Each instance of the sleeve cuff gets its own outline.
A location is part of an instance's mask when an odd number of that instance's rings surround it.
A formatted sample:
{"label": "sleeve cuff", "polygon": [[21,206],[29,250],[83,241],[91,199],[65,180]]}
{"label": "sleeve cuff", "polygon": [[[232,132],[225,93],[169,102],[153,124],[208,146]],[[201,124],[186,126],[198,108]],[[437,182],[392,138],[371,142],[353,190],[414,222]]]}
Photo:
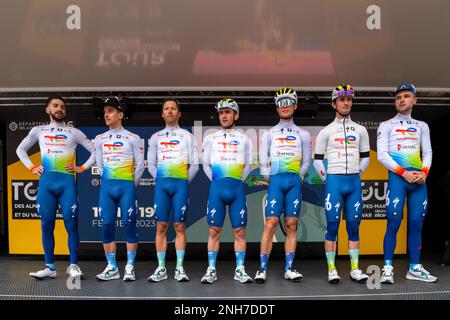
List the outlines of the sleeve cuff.
{"label": "sleeve cuff", "polygon": [[403,175],[406,170],[407,169],[405,169],[402,167],[398,167],[395,171],[395,173],[401,176]]}
{"label": "sleeve cuff", "polygon": [[429,168],[428,167],[424,167],[420,170],[425,173],[428,178],[429,172]]}
{"label": "sleeve cuff", "polygon": [[82,171],[83,172],[85,172],[87,169],[83,164],[80,168]]}

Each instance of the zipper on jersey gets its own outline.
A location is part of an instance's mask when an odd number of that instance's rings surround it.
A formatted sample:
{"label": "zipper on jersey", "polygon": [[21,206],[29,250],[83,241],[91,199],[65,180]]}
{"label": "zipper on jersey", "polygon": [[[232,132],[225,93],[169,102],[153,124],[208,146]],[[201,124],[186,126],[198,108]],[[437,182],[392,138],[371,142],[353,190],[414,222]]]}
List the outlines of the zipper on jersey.
{"label": "zipper on jersey", "polygon": [[344,135],[344,139],[345,155],[346,162],[345,167],[345,174],[347,175],[348,166],[347,149],[347,143],[346,138],[347,140],[346,131],[345,122],[345,118],[343,119]]}

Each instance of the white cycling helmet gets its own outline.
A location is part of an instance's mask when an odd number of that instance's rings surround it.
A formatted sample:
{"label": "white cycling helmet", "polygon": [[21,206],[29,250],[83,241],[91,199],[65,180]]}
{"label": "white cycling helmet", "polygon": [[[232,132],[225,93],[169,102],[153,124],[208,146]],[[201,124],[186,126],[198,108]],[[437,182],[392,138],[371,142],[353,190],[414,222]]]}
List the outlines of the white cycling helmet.
{"label": "white cycling helmet", "polygon": [[276,104],[277,104],[279,100],[286,98],[292,99],[295,103],[296,104],[298,99],[297,96],[297,94],[295,90],[291,88],[285,87],[286,88],[282,88],[277,91],[276,92],[274,99]]}
{"label": "white cycling helmet", "polygon": [[222,109],[229,108],[239,113],[239,107],[236,101],[230,98],[226,98],[219,101],[215,106],[215,107],[218,112]]}

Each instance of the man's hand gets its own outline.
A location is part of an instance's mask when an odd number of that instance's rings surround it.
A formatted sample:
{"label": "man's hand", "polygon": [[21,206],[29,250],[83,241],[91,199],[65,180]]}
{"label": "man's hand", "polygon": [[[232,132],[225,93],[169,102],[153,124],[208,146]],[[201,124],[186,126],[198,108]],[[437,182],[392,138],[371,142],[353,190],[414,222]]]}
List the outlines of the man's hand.
{"label": "man's hand", "polygon": [[402,175],[403,178],[409,183],[415,183],[416,179],[417,172],[415,171],[405,171]]}
{"label": "man's hand", "polygon": [[36,175],[41,176],[43,174],[44,170],[43,166],[41,165],[42,166],[34,167],[32,168],[31,171],[33,174],[38,174]]}
{"label": "man's hand", "polygon": [[68,172],[75,172],[79,174],[79,173],[83,173],[85,171],[82,168],[77,166],[73,164],[67,164],[66,163],[65,168]]}
{"label": "man's hand", "polygon": [[426,175],[424,172],[416,172],[415,181],[412,183],[423,184],[427,181],[426,180],[427,176]]}
{"label": "man's hand", "polygon": [[264,180],[268,183],[270,182],[270,175],[268,176],[264,176]]}

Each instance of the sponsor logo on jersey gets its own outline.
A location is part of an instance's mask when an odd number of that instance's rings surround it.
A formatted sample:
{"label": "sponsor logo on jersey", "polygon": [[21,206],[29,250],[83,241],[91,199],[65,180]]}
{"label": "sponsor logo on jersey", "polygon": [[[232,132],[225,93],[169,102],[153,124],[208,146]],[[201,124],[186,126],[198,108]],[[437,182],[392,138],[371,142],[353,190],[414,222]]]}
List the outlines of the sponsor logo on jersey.
{"label": "sponsor logo on jersey", "polygon": [[122,150],[123,144],[123,143],[119,141],[120,142],[108,143],[104,144],[104,147],[111,151],[111,150],[114,151],[118,151]]}
{"label": "sponsor logo on jersey", "polygon": [[67,138],[67,136],[62,134],[58,134],[53,136],[51,135],[47,135],[43,137],[47,139],[48,139],[52,142],[61,143],[65,142],[65,141]]}
{"label": "sponsor logo on jersey", "polygon": [[398,144],[397,146],[397,150],[399,151],[403,149],[411,149],[415,150],[416,148],[416,146],[410,145],[404,145]]}
{"label": "sponsor logo on jersey", "polygon": [[355,143],[356,139],[356,137],[351,135],[352,136],[348,136],[345,138],[335,138],[335,141],[340,143],[340,145],[343,145],[345,140],[345,144],[348,145],[353,145]]}
{"label": "sponsor logo on jersey", "polygon": [[295,144],[296,139],[297,140],[295,136],[288,136],[284,137],[280,137],[275,139],[278,140],[283,144]]}
{"label": "sponsor logo on jersey", "polygon": [[165,146],[165,148],[173,148],[180,143],[178,140],[173,140],[169,141],[164,141],[160,142],[160,146],[161,145]]}
{"label": "sponsor logo on jersey", "polygon": [[223,146],[224,149],[228,148],[226,147],[233,148],[237,148],[239,145],[240,144],[239,141],[233,140],[234,141],[226,142],[218,142],[218,144]]}
{"label": "sponsor logo on jersey", "polygon": [[399,132],[403,135],[403,136],[407,134],[410,136],[415,136],[417,131],[417,129],[416,128],[410,127],[411,128],[403,129],[397,129],[394,131]]}

